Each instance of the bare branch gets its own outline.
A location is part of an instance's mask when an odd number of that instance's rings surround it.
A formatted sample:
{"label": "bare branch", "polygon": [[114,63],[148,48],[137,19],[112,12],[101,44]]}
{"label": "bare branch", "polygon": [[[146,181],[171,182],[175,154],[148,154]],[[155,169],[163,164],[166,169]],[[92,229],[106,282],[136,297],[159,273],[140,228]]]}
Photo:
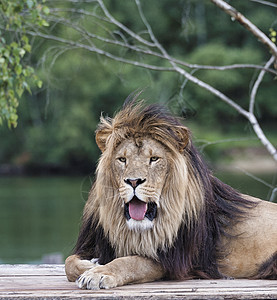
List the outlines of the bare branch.
{"label": "bare branch", "polygon": [[[207,90],[228,104],[249,120],[256,134],[262,143],[277,162],[277,151],[267,138],[261,128],[256,118],[253,113],[248,112],[235,102],[224,94],[208,84],[200,80],[176,65],[176,63],[172,60],[170,56],[156,38],[149,23],[147,21],[145,17],[141,8],[140,1],[136,0],[136,3],[138,7],[140,15],[147,29],[152,40],[156,46],[161,51],[164,56],[171,64],[176,71],[192,82],[203,88]],[[225,3],[224,1],[218,0],[219,1]],[[217,1],[213,0],[211,1]]]}
{"label": "bare branch", "polygon": [[[88,37],[97,39],[106,43],[112,44],[118,46],[127,48],[136,52],[144,54],[161,58],[167,60],[162,54],[146,48],[142,48],[138,46],[134,46],[120,42],[121,41],[115,40],[107,39],[84,30],[65,19],[61,18],[48,18],[48,20],[52,20],[58,23],[62,23],[67,25],[78,31],[83,35],[87,35]],[[223,66],[210,66],[206,65],[190,64],[171,57],[172,61],[190,68],[201,70],[218,70],[222,71],[232,69],[247,68],[263,70],[277,75],[277,73],[275,70],[263,67],[258,65],[238,64]],[[62,39],[57,37],[53,35],[49,35],[39,32],[27,31],[27,33],[35,37],[41,37],[45,39],[52,40],[72,46],[77,45],[71,40]],[[144,64],[134,61],[129,61],[122,59],[119,57],[114,56],[115,60],[123,62],[137,66],[145,68],[149,68],[151,70],[162,71],[174,71],[173,68],[165,68],[155,66],[148,64]],[[101,55],[91,47],[84,44],[79,43],[78,47],[85,49],[91,52],[96,52]],[[105,55],[111,58],[112,53],[111,55]],[[4,27],[0,26],[1,29],[5,29]],[[103,51],[105,53],[109,53],[104,51]]]}
{"label": "bare branch", "polygon": [[275,56],[276,62],[277,60],[277,48],[275,44],[258,28],[243,15],[239,12],[233,7],[222,0],[211,0],[214,4],[223,10],[232,17],[233,20],[236,20],[249,31],[270,49],[271,53]]}
{"label": "bare branch", "polygon": [[45,34],[40,32],[28,31],[26,31],[27,34],[32,36],[39,37],[49,40],[52,40],[57,42],[66,44],[75,47],[73,48],[78,48],[87,50],[107,57],[113,60],[133,65],[139,67],[146,68],[151,70],[160,71],[174,71],[174,69],[172,68],[161,67],[140,62],[126,59],[123,58],[112,54],[112,53],[108,52],[96,47],[97,46],[91,46],[70,40],[69,40],[52,35]]}
{"label": "bare branch", "polygon": [[257,138],[229,138],[231,139],[226,139],[214,141],[212,142],[205,140],[196,140],[197,143],[204,143],[199,147],[198,148],[202,151],[207,147],[213,145],[224,143],[231,143],[245,141],[253,140],[257,140]]}
{"label": "bare branch", "polygon": [[254,180],[259,182],[263,184],[271,189],[272,189],[271,195],[268,201],[271,202],[273,202],[275,198],[275,194],[277,194],[277,187],[275,187],[272,185],[268,183],[262,179],[249,172],[246,171],[240,168],[237,168],[241,171],[248,176],[254,179]]}
{"label": "bare branch", "polygon": [[[223,10],[228,14],[235,20],[236,20],[240,23],[269,48],[273,55],[273,58],[270,59],[266,65],[266,66],[270,66],[274,61],[277,62],[277,48],[275,44],[260,30],[252,23],[239,12],[231,6],[222,0],[210,0],[212,2]],[[261,71],[260,75],[257,80],[252,91],[251,96],[249,108],[249,113],[244,110],[242,111],[247,113],[242,113],[249,121],[258,138],[275,160],[277,161],[277,151],[275,147],[270,142],[265,135],[258,122],[253,112],[254,108],[255,98],[256,93],[259,86],[264,75],[264,71]]]}
{"label": "bare branch", "polygon": [[277,188],[274,188],[272,191],[271,197],[270,197],[269,201],[272,202],[274,201],[275,197],[277,194]]}
{"label": "bare branch", "polygon": [[[83,9],[67,8],[51,8],[49,9],[51,13],[56,12],[67,12],[79,14],[81,15],[93,17],[110,24],[112,23],[109,19],[98,15],[89,11]],[[97,0],[94,0],[94,2],[97,2]],[[62,1],[64,0],[60,0]]]}
{"label": "bare branch", "polygon": [[249,117],[249,113],[231,99],[210,85],[202,81],[194,76],[183,69],[177,66],[175,62],[172,60],[170,56],[156,38],[154,34],[150,25],[146,19],[141,8],[140,1],[136,0],[136,3],[138,7],[141,17],[146,27],[152,40],[156,46],[156,47],[160,49],[160,50],[164,56],[171,64],[176,71],[177,72],[192,82],[193,82],[199,86],[207,90],[228,104],[236,110],[247,118]]}
{"label": "bare branch", "polygon": [[268,183],[262,179],[251,173],[240,168],[237,169],[239,169],[244,173],[250,177],[263,184],[268,187],[272,189],[274,188],[274,186]]}
{"label": "bare branch", "polygon": [[200,65],[195,64],[191,64],[184,62],[180,62],[179,60],[173,59],[174,63],[175,61],[176,63],[189,68],[203,70],[215,70],[222,71],[234,69],[252,69],[263,70],[272,74],[277,75],[277,71],[273,70],[274,69],[264,67],[259,65],[249,64],[237,64],[221,66]]}
{"label": "bare branch", "polygon": [[250,1],[258,3],[269,6],[276,8],[277,8],[277,4],[272,3],[272,2],[261,0],[250,0]]}
{"label": "bare branch", "polygon": [[102,0],[98,0],[98,2],[104,13],[109,20],[118,27],[124,31],[135,39],[143,44],[144,44],[150,47],[154,47],[155,45],[152,43],[151,43],[144,39],[140,36],[136,34],[128,28],[114,18],[109,12],[104,4]]}
{"label": "bare branch", "polygon": [[[253,86],[250,97],[249,110],[250,113],[253,114],[254,114],[254,108],[257,91],[264,77],[266,71],[262,70],[259,75],[256,81]],[[273,55],[267,63],[266,63],[265,67],[267,68],[274,62],[275,58]]]}
{"label": "bare branch", "polygon": [[257,136],[261,142],[272,156],[277,162],[277,151],[275,147],[270,142],[265,135],[258,122],[254,114],[250,114],[249,112],[249,116],[248,119],[250,122]]}
{"label": "bare branch", "polygon": [[[113,40],[101,37],[101,36],[94,34],[82,28],[74,23],[69,21],[68,19],[59,17],[51,16],[50,16],[45,19],[48,21],[54,21],[54,22],[62,24],[73,29],[78,32],[84,37],[85,37],[87,41],[91,44],[92,44],[90,39],[96,39],[106,43],[114,44],[115,45],[122,46],[122,47],[126,44],[116,41],[118,40]],[[102,27],[103,29],[111,34],[108,29]]]}
{"label": "bare branch", "polygon": [[[122,38],[125,42],[121,42],[115,39],[111,39],[89,32],[64,18],[58,16],[54,17],[52,16],[45,18],[49,21],[56,21],[54,22],[65,24],[70,27],[84,35],[90,38],[99,40],[108,44],[111,44],[120,47],[126,48],[135,52],[141,53],[143,54],[160,58],[164,60],[168,60],[163,55],[157,52],[143,46],[137,45],[131,45],[127,42],[126,38],[122,37],[122,33],[118,33]],[[205,70],[214,70],[223,71],[233,69],[247,69],[245,68],[253,69],[264,70],[273,74],[277,76],[277,72],[273,69],[258,65],[250,64],[237,64],[221,66],[213,66],[207,65],[191,64],[171,57],[172,61],[173,61],[179,65],[187,67],[192,69]],[[77,11],[81,14],[85,13],[83,14],[90,16],[97,17],[97,15],[82,10],[68,9],[68,11],[73,12]],[[51,9],[54,11],[65,11],[62,9]],[[105,18],[105,22],[112,22]],[[102,19],[100,16],[98,19]]]}
{"label": "bare branch", "polygon": [[199,86],[207,90],[211,93],[225,102],[232,107],[237,111],[248,119],[249,115],[249,113],[239,105],[236,103],[230,98],[221,92],[210,85],[204,82],[193,76],[189,73],[182,69],[176,66],[175,69],[176,71],[185,77],[192,82],[193,82]]}

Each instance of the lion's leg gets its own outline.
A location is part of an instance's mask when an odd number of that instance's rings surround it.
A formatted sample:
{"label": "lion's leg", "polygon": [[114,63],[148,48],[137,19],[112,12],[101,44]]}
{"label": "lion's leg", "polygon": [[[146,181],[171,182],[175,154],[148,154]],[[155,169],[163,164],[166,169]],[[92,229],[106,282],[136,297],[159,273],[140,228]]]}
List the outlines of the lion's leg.
{"label": "lion's leg", "polygon": [[69,281],[76,281],[77,277],[78,279],[82,273],[83,274],[86,271],[98,265],[96,262],[93,262],[89,260],[83,260],[77,255],[72,255],[68,257],[65,262],[65,269],[66,275]]}
{"label": "lion's leg", "polygon": [[85,272],[78,280],[77,283],[80,288],[95,289],[107,289],[132,283],[138,283],[149,282],[154,281],[160,279],[165,275],[163,270],[160,264],[150,259],[145,258],[138,256],[128,256],[115,259],[111,262],[105,265],[98,266]]}

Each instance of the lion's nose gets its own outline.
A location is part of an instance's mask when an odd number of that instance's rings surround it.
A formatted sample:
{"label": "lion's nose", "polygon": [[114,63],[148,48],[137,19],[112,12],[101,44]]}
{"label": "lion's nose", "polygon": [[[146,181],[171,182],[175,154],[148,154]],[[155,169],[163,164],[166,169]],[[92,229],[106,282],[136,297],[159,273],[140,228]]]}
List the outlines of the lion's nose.
{"label": "lion's nose", "polygon": [[131,178],[123,180],[126,181],[124,182],[132,186],[134,189],[139,185],[145,182],[147,180],[145,179],[138,178],[134,179],[129,179]]}

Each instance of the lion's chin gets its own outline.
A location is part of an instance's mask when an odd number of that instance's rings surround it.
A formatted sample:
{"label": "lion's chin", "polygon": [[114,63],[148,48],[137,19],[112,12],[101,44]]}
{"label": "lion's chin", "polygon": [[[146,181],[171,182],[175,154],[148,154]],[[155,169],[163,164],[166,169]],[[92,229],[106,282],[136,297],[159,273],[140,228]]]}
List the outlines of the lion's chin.
{"label": "lion's chin", "polygon": [[137,221],[131,218],[128,220],[127,221],[127,225],[130,230],[138,231],[139,232],[151,229],[153,227],[154,223],[145,217],[143,220]]}

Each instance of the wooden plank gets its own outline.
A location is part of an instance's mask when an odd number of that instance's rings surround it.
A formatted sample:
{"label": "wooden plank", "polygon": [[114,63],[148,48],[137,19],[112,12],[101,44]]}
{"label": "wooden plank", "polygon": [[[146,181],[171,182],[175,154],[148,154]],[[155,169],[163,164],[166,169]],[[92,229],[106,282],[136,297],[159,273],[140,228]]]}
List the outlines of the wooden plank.
{"label": "wooden plank", "polygon": [[35,275],[39,276],[44,275],[58,275],[63,276],[65,275],[64,266],[65,265],[46,265],[48,264],[40,265],[26,265],[28,264],[20,265],[9,265],[3,264],[1,265],[0,266],[0,277],[3,276],[8,276],[25,275],[29,276],[31,275]]}
{"label": "wooden plank", "polygon": [[27,265],[12,266],[6,265],[0,265],[0,299],[100,299],[178,299],[182,298],[187,299],[277,299],[277,281],[273,280],[200,280],[178,281],[162,281],[150,283],[125,286],[109,290],[102,290],[94,291],[78,289],[75,283],[68,282],[65,275],[63,265],[41,265],[37,266]]}

